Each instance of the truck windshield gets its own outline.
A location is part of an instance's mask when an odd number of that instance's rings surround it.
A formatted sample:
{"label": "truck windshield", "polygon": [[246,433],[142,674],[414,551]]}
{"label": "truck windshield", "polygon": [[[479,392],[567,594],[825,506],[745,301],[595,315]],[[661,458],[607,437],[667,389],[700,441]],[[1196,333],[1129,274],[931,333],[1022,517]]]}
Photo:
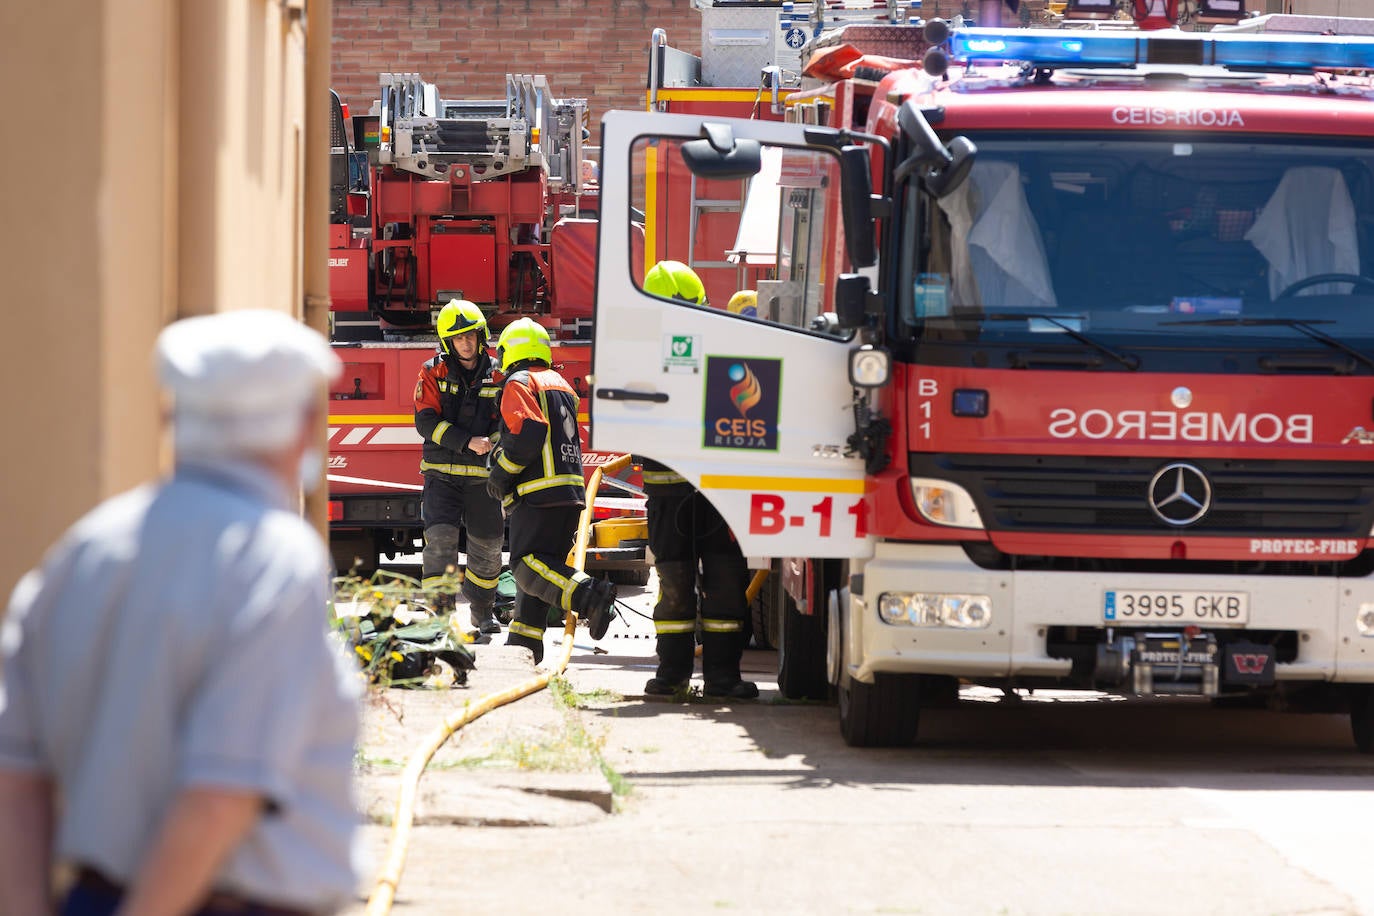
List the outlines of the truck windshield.
{"label": "truck windshield", "polygon": [[[1360,372],[1370,372],[1374,343],[1374,149],[1349,143],[1293,139],[1190,140],[1073,134],[1026,137],[970,133],[980,152],[967,182],[938,202],[910,191],[899,295],[900,329],[955,361],[960,344],[973,344],[985,353],[1004,343],[1009,349],[1002,366],[1024,361],[1027,347],[1079,349],[1105,357],[1088,363],[1121,370],[1139,357],[1142,370],[1175,370],[1186,352],[1253,351],[1257,360],[1296,350],[1342,354],[1332,339],[1355,353]],[[1311,372],[1350,361],[1310,360]],[[1294,331],[1299,324],[1319,330],[1317,335]]]}

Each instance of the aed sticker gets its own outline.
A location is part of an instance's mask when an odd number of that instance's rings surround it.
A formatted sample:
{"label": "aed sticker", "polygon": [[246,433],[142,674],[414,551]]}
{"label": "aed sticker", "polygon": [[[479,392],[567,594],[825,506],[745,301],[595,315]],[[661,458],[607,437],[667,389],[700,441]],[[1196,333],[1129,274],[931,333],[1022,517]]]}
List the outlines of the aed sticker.
{"label": "aed sticker", "polygon": [[913,303],[916,320],[949,315],[946,278],[939,274],[918,274],[913,289]]}
{"label": "aed sticker", "polygon": [[664,336],[662,349],[663,369],[664,373],[686,373],[699,374],[701,370],[701,337],[697,335],[669,334]]}
{"label": "aed sticker", "polygon": [[780,397],[781,359],[711,355],[706,357],[706,371],[704,405],[704,447],[710,448],[776,451]]}

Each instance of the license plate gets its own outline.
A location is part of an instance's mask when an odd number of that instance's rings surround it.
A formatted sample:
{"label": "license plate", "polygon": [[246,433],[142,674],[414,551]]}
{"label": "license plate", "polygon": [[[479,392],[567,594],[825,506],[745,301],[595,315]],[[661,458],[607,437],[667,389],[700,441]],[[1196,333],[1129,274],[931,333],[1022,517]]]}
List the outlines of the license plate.
{"label": "license plate", "polygon": [[1103,618],[1105,622],[1117,624],[1194,624],[1208,626],[1235,626],[1248,624],[1248,593],[1229,592],[1130,590],[1106,590],[1104,597]]}

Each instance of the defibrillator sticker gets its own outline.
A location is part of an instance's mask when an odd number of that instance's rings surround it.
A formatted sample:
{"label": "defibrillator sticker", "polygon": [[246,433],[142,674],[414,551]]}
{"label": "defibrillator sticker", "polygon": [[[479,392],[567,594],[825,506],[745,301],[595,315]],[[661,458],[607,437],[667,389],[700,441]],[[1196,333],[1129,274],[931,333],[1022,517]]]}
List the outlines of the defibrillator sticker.
{"label": "defibrillator sticker", "polygon": [[707,356],[706,361],[704,436],[703,447],[777,451],[777,432],[780,398],[781,360],[755,357]]}
{"label": "defibrillator sticker", "polygon": [[670,334],[664,335],[662,351],[664,373],[684,373],[699,374],[701,370],[701,339],[699,335]]}

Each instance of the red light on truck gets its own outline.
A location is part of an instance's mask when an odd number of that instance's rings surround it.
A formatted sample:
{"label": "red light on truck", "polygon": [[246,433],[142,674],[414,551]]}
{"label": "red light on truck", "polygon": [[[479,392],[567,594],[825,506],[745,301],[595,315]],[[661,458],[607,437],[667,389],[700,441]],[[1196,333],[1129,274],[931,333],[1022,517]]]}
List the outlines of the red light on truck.
{"label": "red light on truck", "polygon": [[341,521],[344,516],[342,501],[328,501],[327,521]]}
{"label": "red light on truck", "polygon": [[1187,558],[1186,544],[1181,541],[1175,541],[1171,548],[1170,556],[1172,560],[1183,560]]}

